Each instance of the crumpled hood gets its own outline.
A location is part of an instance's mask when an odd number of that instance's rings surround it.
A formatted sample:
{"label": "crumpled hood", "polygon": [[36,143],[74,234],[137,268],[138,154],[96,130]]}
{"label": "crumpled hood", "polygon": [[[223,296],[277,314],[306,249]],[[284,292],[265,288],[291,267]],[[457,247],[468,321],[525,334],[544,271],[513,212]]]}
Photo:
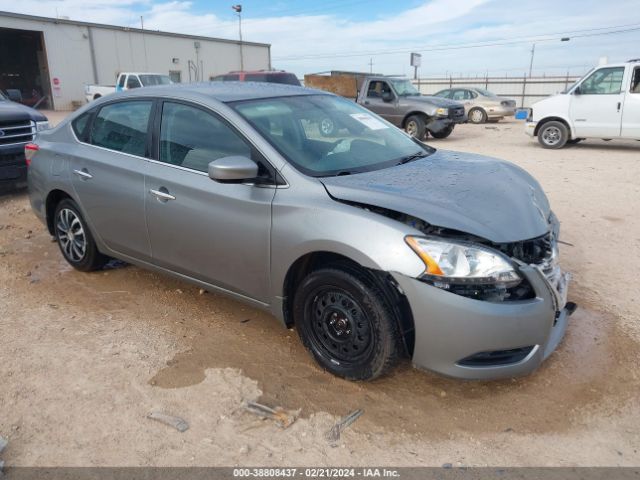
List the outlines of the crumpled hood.
{"label": "crumpled hood", "polygon": [[459,102],[441,97],[432,96],[424,95],[419,96],[414,96],[406,97],[406,99],[412,102],[422,103],[434,105],[437,107],[459,107],[463,105]]}
{"label": "crumpled hood", "polygon": [[43,115],[36,110],[24,105],[10,101],[0,101],[0,121],[15,121],[17,122],[27,120],[42,121],[47,119]]}
{"label": "crumpled hood", "polygon": [[550,208],[547,198],[536,180],[521,168],[505,161],[473,154],[447,151],[437,151],[429,157],[391,168],[346,176],[320,178],[331,196],[339,200],[349,201],[381,207],[414,216],[432,225],[465,232],[499,244],[531,239],[546,234],[550,228],[548,221]]}

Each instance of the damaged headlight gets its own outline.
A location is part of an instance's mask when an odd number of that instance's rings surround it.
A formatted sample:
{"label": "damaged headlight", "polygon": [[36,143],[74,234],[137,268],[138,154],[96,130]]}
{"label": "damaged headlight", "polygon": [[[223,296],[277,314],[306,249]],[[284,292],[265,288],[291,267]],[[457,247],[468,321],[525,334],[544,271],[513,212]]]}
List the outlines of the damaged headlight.
{"label": "damaged headlight", "polygon": [[521,283],[522,279],[508,259],[496,251],[479,245],[432,238],[407,236],[405,241],[421,259],[425,265],[425,270],[421,278],[439,288],[445,289],[464,296],[487,300],[503,300],[509,296],[509,289]]}

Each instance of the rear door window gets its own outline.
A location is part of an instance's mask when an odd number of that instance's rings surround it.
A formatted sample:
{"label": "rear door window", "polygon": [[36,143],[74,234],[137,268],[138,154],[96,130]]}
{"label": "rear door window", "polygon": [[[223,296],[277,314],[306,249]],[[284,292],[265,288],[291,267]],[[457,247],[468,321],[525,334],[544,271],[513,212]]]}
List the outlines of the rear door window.
{"label": "rear door window", "polygon": [[147,141],[148,127],[153,101],[137,100],[108,104],[101,108],[93,121],[91,131],[91,144],[101,147],[120,152],[143,157],[147,156]]}
{"label": "rear door window", "polygon": [[74,132],[77,138],[81,141],[86,141],[88,137],[88,126],[91,115],[94,110],[91,110],[81,115],[72,121],[71,125]]}

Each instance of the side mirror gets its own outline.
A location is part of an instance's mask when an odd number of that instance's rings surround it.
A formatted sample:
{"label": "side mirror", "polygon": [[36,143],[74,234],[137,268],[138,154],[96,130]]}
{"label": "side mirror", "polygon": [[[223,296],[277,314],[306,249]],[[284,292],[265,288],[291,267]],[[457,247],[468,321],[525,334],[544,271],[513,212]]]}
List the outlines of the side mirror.
{"label": "side mirror", "polygon": [[394,98],[393,94],[390,92],[388,91],[384,91],[386,92],[382,92],[382,100],[385,102],[391,102]]}
{"label": "side mirror", "polygon": [[582,93],[581,87],[579,86],[575,88],[573,92],[576,95],[581,95]]}
{"label": "side mirror", "polygon": [[211,179],[221,182],[236,182],[254,179],[258,176],[258,165],[252,160],[243,156],[228,156],[213,161],[208,164],[208,174]]}

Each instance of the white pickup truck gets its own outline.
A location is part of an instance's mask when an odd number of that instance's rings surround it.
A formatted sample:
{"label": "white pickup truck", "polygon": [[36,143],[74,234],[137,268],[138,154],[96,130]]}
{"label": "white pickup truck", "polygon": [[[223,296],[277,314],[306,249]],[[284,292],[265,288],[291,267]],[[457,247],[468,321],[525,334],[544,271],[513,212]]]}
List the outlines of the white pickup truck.
{"label": "white pickup truck", "polygon": [[564,93],[547,98],[532,105],[525,128],[528,135],[538,138],[539,143],[545,148],[558,149],[568,144],[574,144],[586,139],[631,139],[640,140],[640,58],[625,63],[604,65],[594,68]]}
{"label": "white pickup truck", "polygon": [[169,76],[165,74],[151,73],[123,72],[117,76],[116,84],[108,86],[94,85],[85,85],[85,98],[88,103],[110,93],[148,86],[161,85],[166,85],[171,83]]}

